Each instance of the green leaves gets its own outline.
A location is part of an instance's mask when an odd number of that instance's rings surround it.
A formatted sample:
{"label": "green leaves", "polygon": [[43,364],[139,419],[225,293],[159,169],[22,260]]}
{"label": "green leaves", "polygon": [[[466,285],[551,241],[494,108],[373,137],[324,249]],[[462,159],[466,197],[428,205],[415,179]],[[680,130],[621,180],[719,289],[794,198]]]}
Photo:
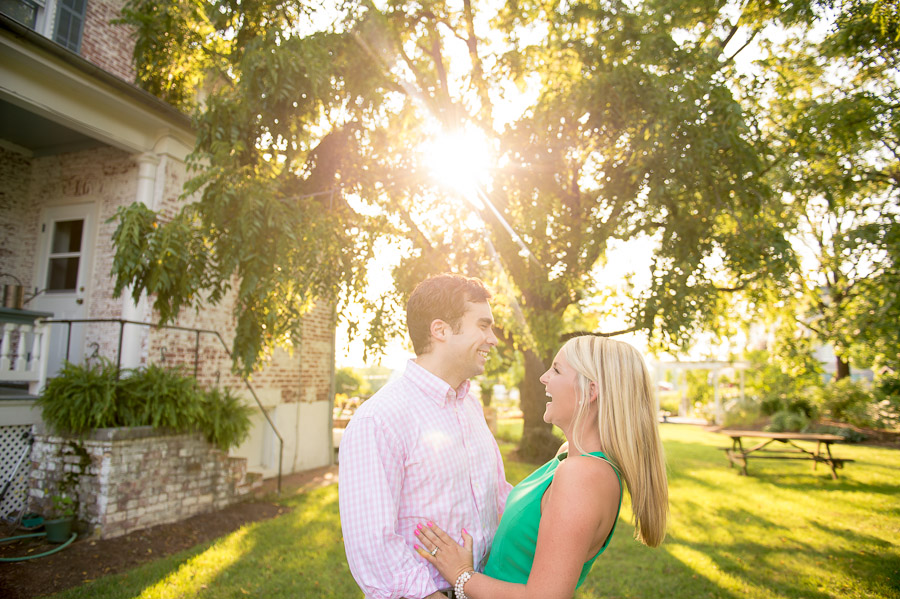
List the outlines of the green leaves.
{"label": "green leaves", "polygon": [[819,42],[803,37],[788,40],[770,64],[778,78],[770,112],[772,144],[775,160],[771,174],[773,181],[786,195],[786,216],[798,254],[805,258],[789,266],[790,276],[780,280],[787,321],[835,348],[838,377],[848,375],[850,359],[858,360],[858,366],[897,364],[895,298],[897,285],[897,232],[900,221],[900,190],[897,177],[900,122],[896,100],[900,95],[896,74],[900,47],[882,32],[871,16],[871,4],[859,2],[840,5],[833,28]]}
{"label": "green leaves", "polygon": [[148,426],[170,429],[177,432],[201,431],[210,443],[225,451],[240,444],[249,434],[251,409],[228,389],[204,391],[198,387],[194,379],[182,375],[180,371],[151,365],[147,368],[119,371],[116,365],[107,360],[101,360],[95,365],[76,366],[68,362],[58,376],[50,380],[38,401],[45,421],[57,430],[80,434],[101,428]]}
{"label": "green leaves", "polygon": [[42,418],[53,427],[78,434],[97,428],[115,426],[109,416],[115,405],[116,399],[116,379],[118,372],[117,366],[103,359],[96,367],[91,368],[75,365],[67,362],[57,377],[50,379],[37,403],[42,409]]}
{"label": "green leaves", "polygon": [[[809,216],[803,208],[821,200],[832,210],[895,189],[894,159],[874,171],[868,158],[896,140],[895,83],[887,74],[896,66],[896,43],[863,17],[868,4],[841,5],[847,15],[816,47],[806,34],[828,3],[620,2],[526,2],[461,7],[443,2],[336,3],[330,19],[313,19],[308,6],[264,0],[249,3],[223,0],[203,5],[134,1],[125,14],[140,36],[138,57],[152,90],[177,89],[186,98],[189,81],[204,81],[205,102],[194,115],[198,138],[184,199],[194,202],[166,222],[141,207],[120,211],[116,258],[117,290],[148,291],[164,320],[207,302],[235,301],[235,368],[247,374],[266,360],[275,346],[300,343],[300,319],[316,301],[336,304],[336,316],[366,292],[366,265],[380,239],[403,249],[392,295],[370,300],[370,348],[379,349],[401,325],[404,296],[426,275],[450,269],[485,278],[504,296],[500,313],[509,345],[548,360],[565,334],[577,327],[587,299],[618,285],[591,277],[612,243],[647,237],[655,246],[649,287],[630,291],[618,316],[628,328],[644,331],[657,349],[682,349],[703,329],[725,334],[733,328],[735,300],[752,306],[781,302],[798,294],[790,282],[800,267],[787,236]],[[478,203],[435,184],[424,165],[423,144],[443,131],[479,127],[498,161]],[[745,76],[736,71],[734,53],[771,21],[795,26],[799,34],[784,50],[763,42],[763,59]],[[833,256],[868,254],[871,264],[888,247],[877,235],[896,214],[891,212],[837,236]],[[503,112],[501,98],[509,97],[511,82],[527,92],[527,105],[517,114]],[[850,320],[859,328],[894,307],[870,305]],[[831,59],[850,67],[846,82],[828,72]],[[879,212],[871,201],[855,213]],[[862,281],[848,287],[855,293],[870,284]]]}

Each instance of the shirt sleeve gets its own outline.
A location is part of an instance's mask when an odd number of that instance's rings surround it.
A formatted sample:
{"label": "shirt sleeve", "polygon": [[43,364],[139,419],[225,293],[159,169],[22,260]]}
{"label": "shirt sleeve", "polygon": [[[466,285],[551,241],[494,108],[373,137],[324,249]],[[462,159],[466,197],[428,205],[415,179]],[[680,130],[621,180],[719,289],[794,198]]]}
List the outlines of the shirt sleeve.
{"label": "shirt sleeve", "polygon": [[422,598],[439,590],[432,578],[426,563],[397,532],[398,524],[397,519],[399,500],[404,478],[404,454],[401,441],[373,417],[357,417],[350,423],[341,440],[339,458],[339,508],[346,555],[352,576],[368,598],[377,599]]}

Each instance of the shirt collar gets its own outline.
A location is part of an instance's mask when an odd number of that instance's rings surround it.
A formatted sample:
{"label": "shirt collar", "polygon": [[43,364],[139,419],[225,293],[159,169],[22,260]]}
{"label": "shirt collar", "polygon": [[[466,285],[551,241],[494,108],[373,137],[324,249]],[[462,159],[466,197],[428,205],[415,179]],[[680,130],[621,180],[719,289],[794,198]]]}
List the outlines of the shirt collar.
{"label": "shirt collar", "polygon": [[470,380],[463,381],[455,390],[448,383],[436,375],[417,364],[414,359],[410,359],[407,363],[405,371],[403,376],[408,379],[422,391],[424,395],[442,407],[446,406],[448,401],[458,401],[463,399],[468,393],[470,386]]}

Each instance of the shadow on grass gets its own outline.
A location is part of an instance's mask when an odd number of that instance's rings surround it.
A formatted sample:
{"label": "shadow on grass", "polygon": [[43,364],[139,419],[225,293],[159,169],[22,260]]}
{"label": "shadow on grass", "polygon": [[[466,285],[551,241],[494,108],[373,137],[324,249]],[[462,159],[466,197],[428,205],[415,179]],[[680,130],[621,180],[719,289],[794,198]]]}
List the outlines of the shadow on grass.
{"label": "shadow on grass", "polygon": [[841,474],[838,480],[831,479],[830,474],[818,473],[811,470],[807,471],[799,471],[787,473],[768,470],[759,472],[750,471],[750,476],[780,489],[791,490],[800,492],[819,491],[828,491],[837,495],[841,492],[850,493],[871,493],[889,496],[900,496],[900,484],[880,483],[869,483],[852,479],[852,474],[845,476]]}
{"label": "shadow on grass", "polygon": [[65,599],[87,597],[100,599],[127,598],[199,597],[203,598],[246,597],[332,599],[359,598],[361,593],[352,578],[344,554],[337,502],[337,485],[333,485],[302,495],[283,499],[279,502],[294,509],[289,513],[269,520],[251,524],[211,544],[174,555],[143,566],[122,575],[108,577],[56,595],[53,599]]}
{"label": "shadow on grass", "polygon": [[739,595],[723,589],[717,581],[712,580],[675,556],[667,550],[667,542],[657,549],[648,548],[633,538],[634,527],[620,519],[613,539],[604,554],[597,559],[583,586],[575,595],[576,599],[644,599],[664,597],[738,599]]}
{"label": "shadow on grass", "polygon": [[[878,547],[887,548],[892,544],[872,536],[813,523],[829,539],[841,538],[846,541],[840,549],[833,544],[823,544],[776,536],[758,542],[750,538],[728,543],[698,542],[683,538],[672,538],[668,542],[673,553],[689,556],[701,556],[715,567],[700,567],[703,572],[716,571],[722,580],[732,579],[728,587],[738,586],[744,597],[751,588],[750,596],[822,599],[832,598],[836,588],[840,589],[843,597],[887,597],[896,596],[900,563],[896,553],[879,551]],[[760,520],[770,528],[774,525],[743,511],[730,516]],[[710,597],[728,597],[721,587],[709,594]],[[810,581],[821,583],[819,591],[812,590]],[[772,547],[773,540],[781,547]],[[868,551],[857,549],[866,546]]]}
{"label": "shadow on grass", "polygon": [[[833,481],[827,468],[812,469],[812,463],[775,463],[762,465],[745,478],[711,447],[669,440],[666,449],[683,459],[670,466],[671,529],[664,548],[673,556],[719,583],[716,590],[696,589],[699,596],[728,597],[728,589],[750,597],[800,597],[818,599],[835,596],[836,590],[843,597],[896,597],[900,571],[900,554],[889,540],[891,533],[882,529],[890,524],[892,498],[900,497],[900,486],[879,473],[880,467],[861,466],[849,475]],[[721,468],[712,467],[714,457],[721,459]]]}

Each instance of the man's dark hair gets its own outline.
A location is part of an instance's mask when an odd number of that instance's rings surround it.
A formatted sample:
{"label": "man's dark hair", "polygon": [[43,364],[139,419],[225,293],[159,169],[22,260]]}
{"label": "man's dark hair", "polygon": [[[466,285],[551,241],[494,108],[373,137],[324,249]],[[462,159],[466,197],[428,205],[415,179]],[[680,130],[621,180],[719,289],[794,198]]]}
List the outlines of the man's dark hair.
{"label": "man's dark hair", "polygon": [[441,274],[429,278],[418,284],[412,293],[407,303],[407,327],[417,356],[427,353],[431,348],[431,339],[430,326],[434,320],[439,319],[449,324],[455,333],[459,332],[460,321],[466,310],[466,302],[487,302],[492,296],[479,279],[453,274]]}

